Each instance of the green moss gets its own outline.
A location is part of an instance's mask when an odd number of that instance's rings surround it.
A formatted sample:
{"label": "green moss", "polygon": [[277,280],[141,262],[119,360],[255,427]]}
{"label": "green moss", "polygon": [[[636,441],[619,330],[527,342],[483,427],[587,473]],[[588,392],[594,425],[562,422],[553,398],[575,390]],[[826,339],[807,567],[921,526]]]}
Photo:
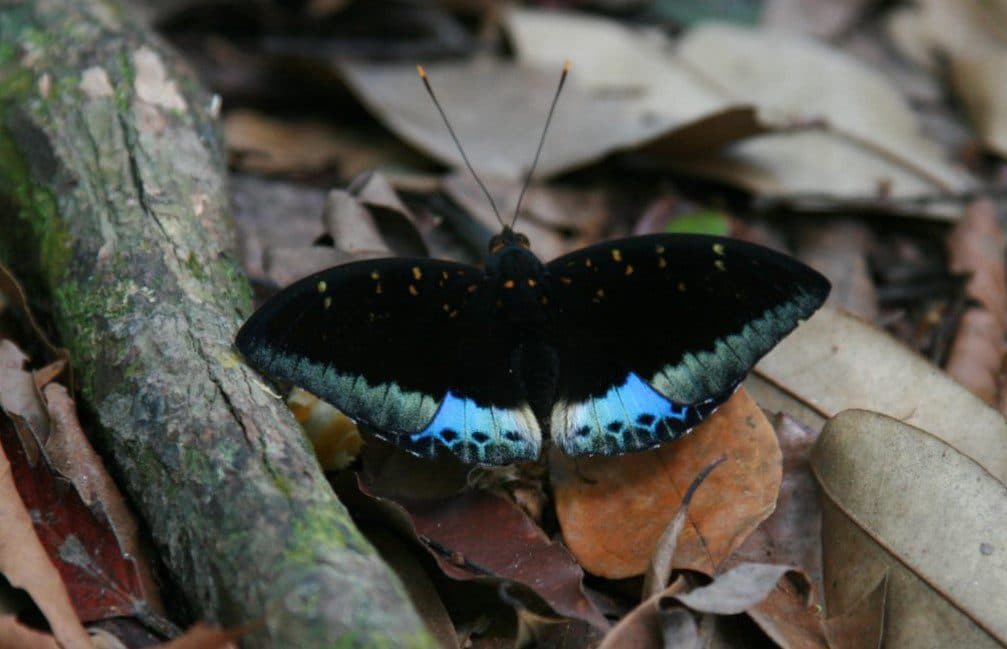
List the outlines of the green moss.
{"label": "green moss", "polygon": [[205,274],[203,270],[202,265],[194,253],[191,251],[187,258],[186,263],[187,268],[194,278],[201,281],[205,279]]}

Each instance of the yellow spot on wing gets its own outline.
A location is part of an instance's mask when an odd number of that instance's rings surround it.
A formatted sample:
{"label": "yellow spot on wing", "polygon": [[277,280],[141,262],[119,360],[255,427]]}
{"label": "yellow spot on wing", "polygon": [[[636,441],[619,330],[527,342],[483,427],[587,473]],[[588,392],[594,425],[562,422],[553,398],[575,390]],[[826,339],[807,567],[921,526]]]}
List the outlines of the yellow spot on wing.
{"label": "yellow spot on wing", "polygon": [[382,286],[379,282],[375,289],[375,293],[380,295],[383,291]]}
{"label": "yellow spot on wing", "polygon": [[450,311],[451,308],[449,304],[445,303],[442,308],[446,312]]}
{"label": "yellow spot on wing", "polygon": [[417,296],[419,293],[417,289],[414,285],[410,284],[408,288],[409,293],[414,296]]}
{"label": "yellow spot on wing", "polygon": [[663,269],[667,266],[667,262],[666,261],[663,257],[659,257],[659,263],[658,261],[659,268]]}
{"label": "yellow spot on wing", "polygon": [[600,298],[604,297],[605,293],[603,289],[599,289],[596,291],[596,295]]}
{"label": "yellow spot on wing", "polygon": [[572,284],[572,279],[568,277],[561,277],[560,280],[563,284],[568,285]]}
{"label": "yellow spot on wing", "polygon": [[590,258],[586,258],[588,259],[585,259],[585,266],[589,268],[592,267],[592,262]]}
{"label": "yellow spot on wing", "polygon": [[611,250],[611,254],[614,261],[619,262],[623,261],[622,260],[621,250],[615,248]]}
{"label": "yellow spot on wing", "polygon": [[719,243],[715,243],[712,247],[715,254],[720,255],[718,256],[723,256],[725,252],[723,244]]}
{"label": "yellow spot on wing", "polygon": [[665,247],[661,245],[657,245],[656,250],[657,254],[662,255],[665,251]]}
{"label": "yellow spot on wing", "polygon": [[625,275],[628,276],[632,275],[634,271],[634,269],[632,265],[627,264],[625,272]]}
{"label": "yellow spot on wing", "polygon": [[449,278],[449,273],[446,271],[442,271],[442,277],[445,281],[446,280]]}
{"label": "yellow spot on wing", "polygon": [[332,302],[332,298],[330,297],[325,297],[324,300],[324,308],[328,310],[331,306]]}
{"label": "yellow spot on wing", "polygon": [[412,268],[412,272],[414,279],[418,280],[422,279],[422,273],[420,268],[415,266]]}
{"label": "yellow spot on wing", "polygon": [[540,301],[542,305],[547,305],[549,301],[548,300],[547,296],[543,295],[540,297]]}
{"label": "yellow spot on wing", "polygon": [[722,260],[718,259],[716,260],[715,260],[714,264],[717,269],[721,271],[725,271],[726,270],[726,266]]}
{"label": "yellow spot on wing", "polygon": [[686,291],[686,287],[685,283],[680,281],[679,283],[678,281],[677,287],[680,292],[684,292]]}
{"label": "yellow spot on wing", "polygon": [[536,281],[532,278],[527,278],[527,283],[529,287],[535,287],[536,285]]}
{"label": "yellow spot on wing", "polygon": [[506,288],[511,289],[515,287],[515,281],[511,279],[504,281],[503,286]]}
{"label": "yellow spot on wing", "polygon": [[324,280],[317,282],[317,288],[319,292],[319,293],[323,293],[327,290],[327,286],[326,282]]}
{"label": "yellow spot on wing", "polygon": [[372,279],[376,281],[380,279],[380,274],[376,271],[372,271],[371,275],[370,275]]}
{"label": "yellow spot on wing", "polygon": [[467,287],[468,294],[469,293],[475,293],[477,289],[477,285],[473,284]]}

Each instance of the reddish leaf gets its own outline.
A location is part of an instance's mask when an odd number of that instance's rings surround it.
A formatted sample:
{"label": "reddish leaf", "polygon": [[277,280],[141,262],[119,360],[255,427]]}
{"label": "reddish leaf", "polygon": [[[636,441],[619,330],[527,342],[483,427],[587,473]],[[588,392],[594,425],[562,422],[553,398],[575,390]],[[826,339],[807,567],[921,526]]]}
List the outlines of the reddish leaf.
{"label": "reddish leaf", "polygon": [[[62,646],[68,649],[87,649],[91,644],[75,613],[63,581],[38,538],[32,524],[34,518],[18,494],[18,478],[4,453],[0,449],[0,571],[13,586],[25,590],[42,612]],[[0,416],[0,435],[12,441],[14,447],[20,447],[13,429],[7,417]]]}
{"label": "reddish leaf", "polygon": [[[45,389],[45,400],[33,390],[34,406],[46,415],[33,427],[31,437],[15,435],[12,427],[4,427],[0,434],[0,441],[8,457],[20,497],[31,512],[36,533],[66,584],[77,615],[85,622],[120,616],[136,615],[152,626],[166,632],[173,629],[160,618],[162,607],[150,570],[138,541],[137,525],[118,490],[80,428],[73,403],[63,386],[51,383]],[[0,393],[11,383],[32,382],[32,374],[24,370],[8,368],[0,376]],[[6,411],[15,422],[20,418],[16,412]],[[33,465],[32,457],[41,458]]]}
{"label": "reddish leaf", "polygon": [[755,402],[741,390],[689,436],[648,452],[612,457],[594,457],[575,461],[555,452],[551,457],[558,516],[567,546],[589,572],[611,578],[623,578],[643,573],[663,531],[680,508],[682,497],[697,474],[723,454],[728,459],[712,473],[693,499],[672,565],[711,574],[717,573],[724,561],[773,510],[781,481],[781,451],[773,429]]}
{"label": "reddish leaf", "polygon": [[444,498],[413,500],[399,496],[397,502],[374,495],[359,477],[357,484],[360,493],[383,507],[384,512],[395,518],[426,547],[446,575],[457,580],[501,579],[522,584],[535,592],[560,615],[583,620],[603,629],[609,626],[605,618],[584,593],[582,587],[583,571],[563,545],[553,541],[518,507],[508,499],[488,492],[471,491]]}

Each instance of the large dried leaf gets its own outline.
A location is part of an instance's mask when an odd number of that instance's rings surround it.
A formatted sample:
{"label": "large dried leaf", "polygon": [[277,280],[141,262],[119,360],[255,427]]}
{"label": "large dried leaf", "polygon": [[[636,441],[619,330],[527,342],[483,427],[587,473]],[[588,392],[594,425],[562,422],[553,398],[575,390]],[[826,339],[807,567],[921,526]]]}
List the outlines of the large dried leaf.
{"label": "large dried leaf", "polygon": [[[719,25],[701,25],[685,35],[676,52],[662,35],[634,30],[600,18],[523,10],[508,13],[506,26],[522,63],[552,67],[571,57],[577,81],[598,94],[626,96],[626,111],[677,124],[699,121],[688,152],[665,150],[666,160],[676,168],[734,183],[766,196],[869,200],[882,209],[888,198],[964,190],[974,185],[969,176],[947,163],[938,147],[921,136],[913,112],[903,97],[881,76],[841,52],[785,34]],[[958,214],[945,206],[914,209],[953,219]],[[714,114],[733,116],[714,127]],[[751,136],[775,131],[783,133],[744,140]],[[724,145],[731,145],[722,155],[714,155]],[[739,120],[742,109],[751,113]]]}
{"label": "large dried leaf", "polygon": [[1007,642],[1007,588],[1007,546],[1002,531],[1007,528],[1007,487],[975,462],[935,436],[889,417],[866,411],[847,411],[829,421],[812,452],[812,465],[826,500],[823,534],[826,602],[830,610],[847,611],[874,586],[879,576],[888,572],[888,603],[885,615],[885,646],[890,647],[948,646],[984,647]]}
{"label": "large dried leaf", "polygon": [[[534,154],[544,116],[557,84],[562,62],[547,70],[483,57],[466,63],[439,63],[427,67],[428,76],[474,166],[484,177],[515,181],[524,176]],[[641,113],[633,100],[596,93],[581,84],[573,72],[559,103],[536,174],[540,178],[592,163],[613,152],[656,142],[668,149],[694,149],[696,138],[713,138],[729,129],[706,127],[673,119],[661,113]],[[464,163],[411,65],[344,63],[339,67],[348,85],[374,114],[399,136],[428,155],[459,169]],[[741,114],[730,140],[759,130],[748,112]],[[736,116],[737,111],[712,111],[698,117]],[[528,108],[540,104],[540,112]]]}
{"label": "large dried leaf", "polygon": [[647,452],[611,457],[582,458],[576,461],[555,452],[550,457],[557,512],[566,545],[589,573],[617,579],[643,573],[664,530],[677,512],[688,487],[698,473],[724,454],[728,459],[712,472],[696,493],[689,508],[685,528],[678,542],[673,565],[714,575],[724,561],[773,510],[781,480],[781,453],[774,430],[753,400],[740,390],[703,424],[684,438]]}
{"label": "large dried leaf", "polygon": [[[31,516],[16,488],[11,464],[0,448],[0,571],[12,585],[27,591],[44,615],[60,644],[67,649],[89,649],[91,645],[88,635],[78,619],[59,573],[36,535]],[[10,420],[0,415],[0,433],[8,434],[10,439],[16,440]]]}
{"label": "large dried leaf", "polygon": [[[747,102],[799,122],[824,121],[824,131],[764,137],[734,145],[721,157],[693,166],[697,172],[737,183],[759,193],[776,196],[822,194],[843,198],[863,197],[894,198],[965,190],[975,185],[970,177],[946,161],[938,146],[924,138],[908,102],[879,74],[836,49],[775,32],[759,32],[721,25],[706,25],[689,32],[680,44],[679,55],[694,66],[710,83],[737,102]],[[957,213],[944,209],[938,215],[956,219]]]}
{"label": "large dried leaf", "polygon": [[[874,410],[927,430],[975,460],[1000,479],[1007,480],[1007,423],[1002,416],[926,360],[884,332],[855,318],[824,307],[783,341],[757,365],[756,372],[782,392],[821,417],[829,418],[846,409],[857,408]],[[801,413],[787,412],[802,422]]]}

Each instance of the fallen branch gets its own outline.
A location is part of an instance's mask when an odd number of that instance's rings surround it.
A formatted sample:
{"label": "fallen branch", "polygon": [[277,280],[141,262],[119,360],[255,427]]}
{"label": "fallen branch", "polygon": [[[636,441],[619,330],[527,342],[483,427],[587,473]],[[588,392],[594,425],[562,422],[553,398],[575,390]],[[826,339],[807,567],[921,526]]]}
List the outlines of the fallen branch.
{"label": "fallen branch", "polygon": [[214,128],[216,105],[170,51],[111,0],[52,0],[34,3],[0,3],[0,258],[29,280],[32,296],[47,295],[62,342],[69,348],[86,405],[95,415],[100,444],[143,516],[174,578],[200,617],[230,627],[247,624],[257,629],[245,640],[251,646],[323,647],[336,644],[412,646],[430,643],[401,585],[357,530],[333,494],[292,417],[231,350],[233,333],[250,308],[250,290],[234,258],[224,185],[223,154]]}

